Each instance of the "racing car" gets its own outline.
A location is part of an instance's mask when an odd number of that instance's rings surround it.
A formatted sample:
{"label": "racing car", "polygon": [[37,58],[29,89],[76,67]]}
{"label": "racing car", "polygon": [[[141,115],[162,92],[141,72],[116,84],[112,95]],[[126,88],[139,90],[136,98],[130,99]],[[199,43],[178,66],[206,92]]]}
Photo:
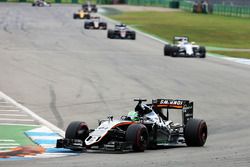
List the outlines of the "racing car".
{"label": "racing car", "polygon": [[89,1],[87,2],[86,3],[82,5],[82,9],[85,11],[90,12],[95,12],[95,14],[98,10],[96,5],[95,4],[91,4]]}
{"label": "racing car", "polygon": [[92,17],[91,20],[85,21],[84,24],[84,28],[87,29],[101,29],[106,30],[107,28],[107,24],[106,22],[100,21],[100,17]]}
{"label": "racing car", "polygon": [[119,24],[115,25],[115,26],[114,30],[109,29],[107,35],[108,38],[112,39],[116,38],[117,39],[130,39],[135,40],[136,38],[136,32],[129,29],[127,27],[125,24]]}
{"label": "racing car", "polygon": [[43,0],[37,0],[33,2],[32,5],[32,6],[45,7],[50,7],[51,5],[51,3],[49,2],[47,2]]}
{"label": "racing car", "polygon": [[181,37],[176,36],[173,40],[173,45],[167,44],[164,47],[164,55],[167,56],[178,57],[176,56],[189,57],[196,57],[205,58],[206,56],[206,48],[203,46],[195,45],[195,43],[193,42],[190,43],[188,37]]}
{"label": "racing car", "polygon": [[81,9],[78,11],[79,12],[73,14],[73,19],[90,19],[91,18],[90,13],[85,11]]}
{"label": "racing car", "polygon": [[[131,151],[142,152],[146,149],[155,149],[160,146],[175,146],[179,145],[196,146],[202,146],[205,144],[207,137],[207,126],[205,121],[200,119],[193,119],[193,102],[188,100],[159,99],[155,99],[149,104],[145,104],[146,99],[134,99],[138,102],[134,111],[129,112],[129,114],[118,119],[114,119],[111,115],[106,119],[98,121],[98,127],[94,129],[90,129],[85,122],[79,121],[71,122],[67,128],[65,135],[65,138],[57,140],[56,148],[66,148],[77,151],[81,151],[91,149],[114,151]],[[170,118],[171,116],[170,111],[173,110],[172,112],[180,112],[181,123],[174,123]]]}

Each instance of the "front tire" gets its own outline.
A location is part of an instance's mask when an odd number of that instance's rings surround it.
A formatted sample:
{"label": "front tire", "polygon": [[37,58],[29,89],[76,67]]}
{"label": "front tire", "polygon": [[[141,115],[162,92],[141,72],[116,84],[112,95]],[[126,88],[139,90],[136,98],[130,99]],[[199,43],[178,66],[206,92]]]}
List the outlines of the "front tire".
{"label": "front tire", "polygon": [[89,29],[89,25],[86,23],[85,22],[84,27],[85,29]]}
{"label": "front tire", "polygon": [[190,119],[187,123],[187,124],[184,131],[184,135],[185,141],[188,147],[189,146],[194,146],[198,147],[199,146],[203,146],[205,144],[207,137],[207,126],[205,121],[204,120],[196,119]]}
{"label": "front tire", "polygon": [[108,30],[107,37],[111,39],[113,39],[113,31],[112,30]]}
{"label": "front tire", "polygon": [[85,146],[85,142],[84,142],[87,137],[88,137],[89,133],[89,129],[86,123],[85,122],[75,121],[70,123],[66,130],[65,137],[65,138],[70,139],[78,139],[82,140],[84,145],[82,146]]}
{"label": "front tire", "polygon": [[73,19],[77,19],[78,17],[78,15],[77,14],[73,14]]}
{"label": "front tire", "polygon": [[205,58],[206,56],[206,51],[205,47],[201,46],[199,49],[199,53],[200,57],[199,55],[200,58]]}
{"label": "front tire", "polygon": [[133,150],[137,152],[143,152],[147,147],[149,138],[148,136],[148,132],[146,127],[142,124],[133,124],[129,126],[126,131],[126,141],[131,144],[132,144]]}
{"label": "front tire", "polygon": [[133,31],[131,35],[131,39],[134,40],[136,39],[136,33]]}
{"label": "front tire", "polygon": [[171,49],[172,49],[171,45],[165,45],[164,48],[164,56],[171,56]]}
{"label": "front tire", "polygon": [[176,57],[179,56],[179,48],[177,46],[173,46],[172,48],[171,46],[171,55],[172,57]]}

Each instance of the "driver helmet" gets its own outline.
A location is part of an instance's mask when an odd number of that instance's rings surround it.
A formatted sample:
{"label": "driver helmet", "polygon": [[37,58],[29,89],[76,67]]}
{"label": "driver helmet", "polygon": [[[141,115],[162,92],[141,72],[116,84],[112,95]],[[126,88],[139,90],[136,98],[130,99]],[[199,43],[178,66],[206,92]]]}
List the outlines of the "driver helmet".
{"label": "driver helmet", "polygon": [[139,121],[138,113],[135,111],[130,111],[127,116],[128,117],[133,121]]}

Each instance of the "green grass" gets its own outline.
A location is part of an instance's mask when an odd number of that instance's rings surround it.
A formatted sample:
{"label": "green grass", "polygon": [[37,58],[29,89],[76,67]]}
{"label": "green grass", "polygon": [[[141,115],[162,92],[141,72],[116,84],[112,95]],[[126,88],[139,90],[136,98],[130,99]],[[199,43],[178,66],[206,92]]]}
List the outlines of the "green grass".
{"label": "green grass", "polygon": [[210,53],[214,53],[227,56],[238,58],[246,58],[250,59],[250,52],[246,52],[232,51],[209,51]]}
{"label": "green grass", "polygon": [[24,133],[24,132],[35,128],[36,127],[24,126],[7,125],[0,125],[0,133],[1,131],[0,139],[7,139],[16,140],[14,141],[22,146],[29,145],[35,145]]}
{"label": "green grass", "polygon": [[189,36],[191,41],[194,41],[198,44],[208,46],[224,47],[229,48],[250,48],[250,18],[239,18],[222,16],[214,15],[208,15],[196,14],[184,12],[157,12],[127,12],[120,14],[113,15],[109,15],[111,18],[133,26],[136,28],[148,33],[152,34],[172,42],[173,36]]}

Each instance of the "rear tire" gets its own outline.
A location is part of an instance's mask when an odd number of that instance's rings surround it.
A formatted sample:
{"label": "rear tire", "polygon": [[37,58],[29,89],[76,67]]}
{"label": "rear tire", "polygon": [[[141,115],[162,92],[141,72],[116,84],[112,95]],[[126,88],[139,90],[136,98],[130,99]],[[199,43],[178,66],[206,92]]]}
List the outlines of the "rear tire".
{"label": "rear tire", "polygon": [[126,141],[131,144],[132,144],[133,150],[137,152],[143,152],[147,147],[149,138],[148,136],[148,132],[146,127],[142,124],[132,124],[127,128],[126,135]]}
{"label": "rear tire", "polygon": [[184,135],[185,141],[188,147],[189,146],[203,146],[205,144],[207,137],[207,126],[205,121],[204,120],[196,119],[190,119],[187,123],[187,124],[184,131]]}

